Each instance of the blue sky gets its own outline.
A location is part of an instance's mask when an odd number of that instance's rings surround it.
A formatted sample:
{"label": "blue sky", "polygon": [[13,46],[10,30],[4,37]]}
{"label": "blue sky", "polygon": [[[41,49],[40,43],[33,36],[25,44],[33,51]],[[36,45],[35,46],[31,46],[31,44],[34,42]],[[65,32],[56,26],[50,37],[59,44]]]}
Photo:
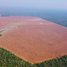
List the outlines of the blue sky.
{"label": "blue sky", "polygon": [[56,9],[54,8],[59,9],[67,9],[67,0],[0,0],[0,7],[6,7],[4,6],[13,7],[31,7],[44,8],[50,8],[53,9],[51,8]]}

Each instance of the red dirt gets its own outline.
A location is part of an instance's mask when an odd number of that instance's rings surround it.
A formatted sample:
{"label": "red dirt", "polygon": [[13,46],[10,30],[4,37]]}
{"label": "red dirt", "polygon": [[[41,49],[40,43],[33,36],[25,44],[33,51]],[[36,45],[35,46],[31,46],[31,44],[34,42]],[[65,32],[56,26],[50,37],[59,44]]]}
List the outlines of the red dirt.
{"label": "red dirt", "polygon": [[0,46],[10,51],[18,56],[23,59],[32,63],[32,64],[37,63],[38,63],[48,60],[58,57],[60,56],[58,55],[64,56],[62,55],[67,55],[67,28],[65,27],[52,22],[45,20],[42,19],[37,17],[33,17],[17,16],[12,16],[8,17],[0,17],[0,32],[1,30],[3,35],[4,36],[0,37]]}

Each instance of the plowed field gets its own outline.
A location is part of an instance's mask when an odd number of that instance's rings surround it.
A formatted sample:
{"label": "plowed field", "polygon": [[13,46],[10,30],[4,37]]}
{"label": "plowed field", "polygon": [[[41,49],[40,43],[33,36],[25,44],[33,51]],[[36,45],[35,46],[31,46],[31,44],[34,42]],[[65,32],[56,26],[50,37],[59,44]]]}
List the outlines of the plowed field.
{"label": "plowed field", "polygon": [[58,55],[64,56],[62,55],[67,55],[67,28],[63,26],[57,24],[46,20],[44,20],[38,17],[20,16],[12,16],[8,17],[0,17],[0,30],[1,32],[0,33],[4,36],[0,37],[0,47],[2,47],[10,51],[24,60],[25,60],[33,64],[36,63],[42,62],[48,60],[58,57],[60,56]]}

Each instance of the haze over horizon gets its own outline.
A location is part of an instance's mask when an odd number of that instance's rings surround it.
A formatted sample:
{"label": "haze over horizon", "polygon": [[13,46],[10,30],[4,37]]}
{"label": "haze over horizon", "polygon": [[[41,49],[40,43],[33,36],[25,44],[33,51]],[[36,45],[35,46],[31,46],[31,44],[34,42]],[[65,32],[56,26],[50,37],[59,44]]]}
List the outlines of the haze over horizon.
{"label": "haze over horizon", "polygon": [[34,1],[30,0],[0,0],[0,5],[1,9],[3,7],[22,7],[35,8],[42,8],[47,9],[45,8],[52,9],[63,9],[67,10],[67,6],[66,8],[67,4],[67,0],[32,0]]}

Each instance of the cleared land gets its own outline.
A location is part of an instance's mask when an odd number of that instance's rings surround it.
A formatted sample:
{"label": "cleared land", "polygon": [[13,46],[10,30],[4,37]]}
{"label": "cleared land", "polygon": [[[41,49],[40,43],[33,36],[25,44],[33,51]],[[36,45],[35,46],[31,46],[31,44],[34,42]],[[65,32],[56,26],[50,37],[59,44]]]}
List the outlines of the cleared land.
{"label": "cleared land", "polygon": [[35,63],[43,62],[43,61],[52,59],[58,57],[60,56],[58,55],[64,56],[62,55],[67,55],[67,28],[65,27],[52,22],[45,20],[42,19],[37,17],[31,17],[27,16],[29,17],[21,16],[11,16],[9,17],[0,17],[0,32],[2,35],[2,37],[0,37],[0,47],[2,47],[10,51],[18,56],[23,59],[32,63],[32,64]]}

